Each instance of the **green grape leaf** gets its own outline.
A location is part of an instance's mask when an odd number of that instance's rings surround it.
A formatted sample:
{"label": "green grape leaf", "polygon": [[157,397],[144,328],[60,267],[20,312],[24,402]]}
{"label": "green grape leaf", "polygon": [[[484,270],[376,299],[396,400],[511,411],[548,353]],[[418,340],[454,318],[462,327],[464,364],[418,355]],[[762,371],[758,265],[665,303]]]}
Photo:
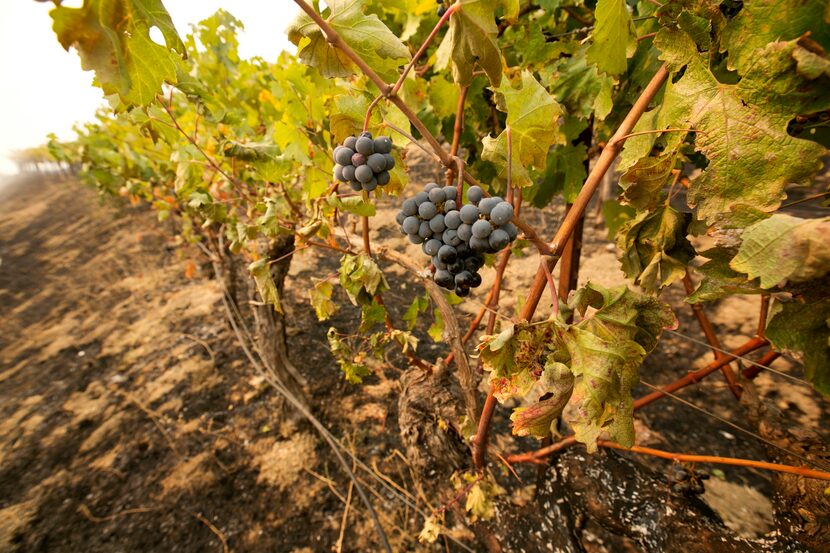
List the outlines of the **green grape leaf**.
{"label": "green grape leaf", "polygon": [[815,389],[826,396],[830,396],[830,297],[806,298],[802,301],[774,302],[765,334],[776,350],[789,352],[795,354],[803,360],[806,378],[812,383]]}
{"label": "green grape leaf", "polygon": [[709,260],[697,269],[704,277],[692,294],[687,297],[685,301],[692,304],[696,303],[713,301],[727,297],[734,294],[759,294],[763,292],[757,280],[749,280],[746,274],[738,272],[730,268],[729,264],[734,256],[734,251],[722,248],[716,248],[700,253]]}
{"label": "green grape leaf", "polygon": [[[73,47],[79,52],[83,70],[95,70],[96,79],[106,95],[117,94],[125,105],[147,105],[154,101],[164,82],[176,84],[177,70],[186,51],[169,15],[160,0],[85,0],[81,8],[57,6],[50,13],[53,20],[53,28],[61,45],[66,49]],[[162,32],[166,46],[156,44],[150,37],[150,30],[154,26]]]}
{"label": "green grape leaf", "polygon": [[792,282],[802,282],[822,277],[830,272],[830,217],[819,219],[803,219],[782,214],[776,214],[746,228],[742,235],[742,243],[730,266],[733,270],[748,274],[751,279],[760,278],[761,288],[768,289],[787,281]]}
{"label": "green grape leaf", "polygon": [[641,212],[633,219],[624,223],[617,233],[616,241],[623,270],[626,276],[649,292],[655,292],[682,278],[685,274],[687,264],[694,258],[696,252],[686,237],[690,215],[681,213],[669,206],[662,206],[651,212]]}
{"label": "green grape leaf", "polygon": [[512,397],[522,397],[528,393],[542,372],[547,351],[547,346],[553,339],[553,328],[549,325],[543,325],[538,328],[530,326],[526,323],[520,323],[516,325],[508,325],[497,335],[483,336],[478,347],[479,348],[483,369],[490,372],[489,383],[493,386],[495,398],[502,403]]}
{"label": "green grape leaf", "polygon": [[587,152],[585,144],[575,145],[555,145],[550,149],[546,166],[537,185],[530,187],[526,190],[526,199],[535,207],[542,208],[548,205],[557,194],[561,193],[566,202],[573,202],[578,194],[586,177],[585,163]]}
{"label": "green grape leaf", "polygon": [[607,229],[607,236],[610,241],[615,241],[620,228],[628,221],[632,220],[636,215],[636,209],[623,205],[619,201],[613,200],[607,200],[602,205],[602,212],[603,220]]}
{"label": "green grape leaf", "polygon": [[661,191],[675,165],[676,156],[672,151],[663,155],[652,157],[644,157],[638,161],[621,176],[619,183],[623,190],[620,198],[621,202],[639,209],[649,210],[655,208],[661,199]]}
{"label": "green grape leaf", "polygon": [[335,193],[327,198],[327,202],[331,207],[340,209],[354,214],[360,216],[365,216],[370,217],[376,215],[376,207],[371,201],[365,200],[360,196],[350,196],[339,198]]}
{"label": "green grape leaf", "polygon": [[[553,144],[562,141],[559,135],[558,118],[563,113],[560,106],[531,73],[524,71],[521,77],[521,88],[515,90],[507,80],[495,91],[503,96],[507,114],[506,123],[510,130],[512,146],[513,186],[525,187],[532,184],[527,172],[528,168],[544,169],[549,149]],[[507,140],[507,129],[496,138],[488,137],[483,138],[483,147],[482,158],[493,162],[498,166],[500,175],[506,175],[508,155]]]}
{"label": "green grape leaf", "polygon": [[[820,158],[826,150],[816,143],[791,137],[786,130],[790,116],[785,116],[783,107],[748,105],[740,98],[738,86],[721,84],[709,70],[708,56],[699,54],[693,39],[677,29],[662,28],[655,39],[655,46],[662,51],[662,58],[675,70],[685,66],[682,77],[667,88],[655,125],[658,130],[670,126],[696,129],[695,148],[709,159],[708,167],[689,185],[688,203],[697,208],[697,217],[710,223],[718,213],[728,212],[733,205],[743,203],[764,211],[774,211],[784,197],[784,185],[808,185],[822,165]],[[791,163],[796,158],[800,163]]]}
{"label": "green grape leaf", "polygon": [[407,324],[407,328],[411,330],[415,327],[418,315],[426,311],[430,304],[429,297],[426,295],[416,297],[407,309],[401,319]]}
{"label": "green grape leaf", "polygon": [[248,266],[248,270],[255,281],[258,292],[263,302],[273,305],[275,310],[280,313],[283,312],[279,295],[271,271],[270,263],[268,259],[261,259],[252,263]]}
{"label": "green grape leaf", "polygon": [[370,256],[362,253],[357,255],[346,254],[341,259],[339,274],[340,283],[354,305],[364,305],[372,302],[375,295],[389,289],[388,284],[381,270]]}
{"label": "green grape leaf", "polygon": [[[625,446],[633,445],[634,440],[632,388],[638,381],[638,369],[647,353],[656,346],[660,333],[665,329],[677,328],[677,321],[669,306],[652,297],[634,292],[623,286],[609,289],[589,283],[570,298],[568,306],[585,318],[559,335],[570,357],[569,365],[576,379],[571,403],[577,408],[569,423],[574,427],[576,440],[585,443],[590,453],[596,450],[596,439],[604,432],[608,432],[612,439]],[[586,318],[589,308],[597,310]]]}
{"label": "green grape leaf", "polygon": [[363,304],[361,307],[361,320],[359,328],[359,332],[364,333],[369,331],[374,326],[385,322],[387,314],[385,307],[373,300],[372,302]]}
{"label": "green grape leaf", "polygon": [[743,73],[760,61],[757,52],[771,42],[794,40],[809,32],[810,38],[820,44],[826,49],[830,49],[830,23],[825,0],[804,0],[797,2],[782,2],[778,0],[755,0],[745,3],[736,16],[730,20],[723,31],[721,50],[728,52],[729,67]]}
{"label": "green grape leaf", "polygon": [[333,291],[333,286],[329,280],[321,280],[314,285],[309,291],[310,300],[318,320],[323,321],[331,317],[337,310],[337,305],[331,300]]}
{"label": "green grape leaf", "polygon": [[495,498],[506,493],[490,474],[477,475],[471,471],[460,474],[455,474],[450,478],[455,489],[460,491],[467,490],[466,494],[465,509],[470,515],[472,521],[493,519],[496,513]]}
{"label": "green grape leaf", "polygon": [[433,324],[428,328],[427,332],[434,342],[439,343],[443,342],[443,336],[445,325],[442,314],[439,309],[435,308],[433,311]]}
{"label": "green grape leaf", "polygon": [[[327,4],[330,10],[325,18],[327,22],[353,50],[382,78],[388,81],[396,80],[398,75],[398,67],[410,59],[409,51],[393,32],[374,14],[364,14],[364,0],[330,0]],[[343,52],[329,43],[320,28],[305,12],[301,12],[289,26],[287,32],[289,40],[298,46],[298,54],[300,61],[318,69],[322,75],[329,78],[350,76],[360,71]]]}
{"label": "green grape leaf", "polygon": [[450,17],[448,30],[440,46],[438,55],[452,60],[453,64],[452,70],[454,81],[462,86],[469,86],[473,79],[473,71],[477,65],[484,70],[492,86],[499,86],[502,75],[502,62],[497,40],[498,30],[495,20],[495,12],[499,3],[485,0],[460,0],[461,6]]}
{"label": "green grape leaf", "polygon": [[[586,58],[586,48],[582,47],[571,56],[561,58],[541,69],[541,80],[569,115],[582,119],[587,119],[594,113],[596,100],[606,86],[610,97],[610,85],[612,78],[605,76],[600,76],[595,65],[589,64]],[[601,103],[607,100],[602,98]]]}
{"label": "green grape leaf", "polygon": [[364,355],[360,353],[356,354],[352,349],[345,341],[341,339],[334,327],[330,327],[327,333],[327,339],[331,353],[337,362],[347,382],[354,384],[361,384],[363,377],[370,375],[371,371],[364,363]]}
{"label": "green grape leaf", "polygon": [[549,436],[552,431],[552,424],[561,415],[573,392],[574,378],[568,367],[561,363],[553,362],[547,364],[539,380],[540,390],[545,394],[551,394],[549,398],[541,400],[527,407],[516,408],[511,415],[513,435],[524,436],[531,436],[542,438]]}
{"label": "green grape leaf", "polygon": [[596,21],[592,35],[593,41],[587,51],[587,60],[591,63],[595,64],[600,71],[612,75],[619,75],[627,70],[627,57],[633,53],[632,46],[636,47],[632,18],[624,0],[599,0],[596,6],[595,15]]}

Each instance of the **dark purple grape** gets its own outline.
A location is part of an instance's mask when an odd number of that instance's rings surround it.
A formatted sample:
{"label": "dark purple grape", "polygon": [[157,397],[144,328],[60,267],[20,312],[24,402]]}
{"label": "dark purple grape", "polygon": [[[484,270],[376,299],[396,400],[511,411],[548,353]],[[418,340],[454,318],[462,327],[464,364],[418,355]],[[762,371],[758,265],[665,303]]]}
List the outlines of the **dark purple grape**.
{"label": "dark purple grape", "polygon": [[419,204],[418,212],[421,218],[425,220],[429,220],[437,214],[438,210],[437,206],[433,203],[429,201]]}
{"label": "dark purple grape", "polygon": [[472,273],[468,271],[463,271],[455,275],[455,282],[456,286],[465,287],[469,287],[472,277]]}
{"label": "dark purple grape", "polygon": [[518,235],[518,228],[512,223],[507,223],[500,228],[505,231],[506,231],[511,241],[515,240]]}
{"label": "dark purple grape", "polygon": [[336,162],[341,165],[347,165],[351,164],[351,159],[354,154],[353,150],[344,146],[340,146],[334,150],[334,158]]}
{"label": "dark purple grape", "polygon": [[454,284],[454,279],[451,273],[445,270],[437,269],[433,277],[434,282],[443,288],[452,289]]}
{"label": "dark purple grape", "polygon": [[386,170],[389,171],[394,168],[395,164],[395,161],[392,155],[388,153],[387,152],[384,156],[386,160]]}
{"label": "dark purple grape", "polygon": [[449,200],[455,201],[457,196],[457,188],[454,186],[446,186],[443,188],[445,199],[445,201],[451,201]]}
{"label": "dark purple grape", "polygon": [[433,234],[429,226],[428,222],[422,220],[419,227],[418,234],[421,238],[426,239],[431,238]]}
{"label": "dark purple grape", "polygon": [[483,190],[478,186],[471,186],[467,192],[467,198],[470,203],[478,205],[484,196]]}
{"label": "dark purple grape", "polygon": [[476,288],[481,285],[482,281],[482,279],[480,275],[476,272],[472,272],[471,274],[472,274],[470,281],[470,287],[472,288]]}
{"label": "dark purple grape", "polygon": [[459,297],[465,297],[469,295],[470,293],[470,288],[465,286],[463,287],[457,286],[455,290],[455,294]]}
{"label": "dark purple grape", "polygon": [[356,153],[352,155],[351,160],[351,164],[355,166],[356,167],[361,166],[365,164],[367,159],[365,155],[358,153]]}
{"label": "dark purple grape", "polygon": [[354,136],[348,136],[343,142],[343,146],[354,151],[355,149],[356,137]]}
{"label": "dark purple grape", "polygon": [[466,204],[459,210],[461,221],[467,224],[472,224],[478,220],[479,211],[477,207],[471,204]]}
{"label": "dark purple grape", "polygon": [[445,244],[452,246],[456,246],[461,243],[461,239],[458,236],[456,231],[452,229],[446,229],[442,234],[442,239]]}
{"label": "dark purple grape", "polygon": [[402,225],[407,216],[406,215],[403,211],[399,211],[396,215],[396,222],[398,225]]}
{"label": "dark purple grape", "polygon": [[443,208],[445,212],[456,210],[456,202],[453,200],[446,200],[443,205]]}
{"label": "dark purple grape", "polygon": [[465,270],[472,272],[476,272],[481,266],[479,263],[479,257],[467,257],[464,261],[464,266]]}
{"label": "dark purple grape", "polygon": [[409,234],[408,237],[409,241],[414,244],[419,244],[423,243],[424,239],[422,238],[417,234]]}
{"label": "dark purple grape", "polygon": [[463,260],[459,259],[454,262],[448,265],[448,270],[454,275],[464,271],[464,265]]}
{"label": "dark purple grape", "polygon": [[471,239],[472,235],[471,225],[465,223],[461,225],[456,229],[458,237],[461,238],[462,241],[467,242]]}
{"label": "dark purple grape", "polygon": [[457,251],[454,247],[447,245],[443,245],[439,250],[437,256],[442,262],[450,264],[456,261],[457,257]]}
{"label": "dark purple grape", "polygon": [[481,218],[472,225],[472,233],[474,237],[483,238],[487,238],[492,232],[493,228],[490,222]]}
{"label": "dark purple grape", "polygon": [[376,174],[376,177],[380,186],[384,186],[390,182],[391,177],[389,172],[385,170],[381,172]]}
{"label": "dark purple grape", "polygon": [[358,136],[358,138],[366,137],[368,138],[372,138],[372,133],[368,131],[362,131]]}
{"label": "dark purple grape", "polygon": [[[460,212],[453,210],[450,211],[445,211],[444,221],[447,228],[453,229],[457,229],[461,224]],[[446,203],[445,205],[445,210],[446,210]]]}
{"label": "dark purple grape", "polygon": [[413,198],[410,198],[405,200],[402,204],[401,211],[407,216],[416,215],[418,211],[418,206],[416,202]]}
{"label": "dark purple grape", "polygon": [[424,247],[424,251],[427,255],[432,256],[436,256],[443,244],[440,240],[433,238],[425,242]]}
{"label": "dark purple grape", "polygon": [[355,167],[351,165],[345,165],[342,170],[343,182],[356,180],[354,175],[355,171]]}
{"label": "dark purple grape", "polygon": [[335,181],[344,182],[343,170],[343,166],[338,164],[336,164],[334,168],[333,176]]}
{"label": "dark purple grape", "polygon": [[489,244],[492,250],[499,251],[506,247],[510,242],[510,238],[508,234],[505,230],[501,229],[496,229],[489,235]]}
{"label": "dark purple grape", "polygon": [[362,183],[356,180],[350,180],[349,184],[351,188],[355,191],[362,191],[363,188]]}
{"label": "dark purple grape", "polygon": [[424,191],[428,193],[432,191],[433,189],[438,188],[438,184],[434,183],[429,183],[424,186]]}
{"label": "dark purple grape", "polygon": [[440,204],[445,201],[445,197],[442,189],[436,187],[428,191],[430,201],[436,204]]}
{"label": "dark purple grape", "polygon": [[355,168],[355,176],[356,180],[364,184],[370,182],[374,176],[371,168],[366,165],[362,165]]}
{"label": "dark purple grape", "polygon": [[368,183],[364,183],[363,188],[365,190],[369,192],[370,192],[376,189],[378,185],[377,179],[373,177]]}
{"label": "dark purple grape", "polygon": [[443,262],[438,259],[436,255],[431,258],[431,261],[433,265],[436,269],[445,270],[448,268],[446,263]]}
{"label": "dark purple grape", "polygon": [[407,234],[418,234],[420,226],[420,220],[415,216],[407,216],[402,223],[404,229]]}
{"label": "dark purple grape", "polygon": [[481,252],[481,253],[489,251],[490,247],[489,241],[485,238],[481,238],[474,236],[472,236],[469,241],[469,245],[472,250],[476,252]]}
{"label": "dark purple grape", "polygon": [[429,220],[429,224],[431,229],[434,233],[442,233],[446,228],[444,221],[444,215],[438,213]]}
{"label": "dark purple grape", "polygon": [[478,206],[481,213],[486,216],[490,215],[491,211],[501,200],[496,197],[491,197],[482,199]]}
{"label": "dark purple grape", "polygon": [[493,207],[490,213],[490,218],[493,223],[500,226],[511,221],[513,214],[513,207],[509,202],[504,201]]}
{"label": "dark purple grape", "polygon": [[386,154],[391,152],[393,144],[390,138],[386,136],[380,136],[374,139],[374,152],[382,154]]}
{"label": "dark purple grape", "polygon": [[383,155],[384,154],[374,153],[369,155],[366,162],[372,169],[375,173],[379,173],[385,171],[386,165],[386,161]]}
{"label": "dark purple grape", "polygon": [[356,151],[366,156],[368,156],[374,153],[374,143],[370,136],[362,136],[357,139],[355,147]]}
{"label": "dark purple grape", "polygon": [[415,202],[417,206],[419,206],[424,203],[428,201],[428,195],[427,193],[422,191],[423,192],[418,192],[414,197]]}

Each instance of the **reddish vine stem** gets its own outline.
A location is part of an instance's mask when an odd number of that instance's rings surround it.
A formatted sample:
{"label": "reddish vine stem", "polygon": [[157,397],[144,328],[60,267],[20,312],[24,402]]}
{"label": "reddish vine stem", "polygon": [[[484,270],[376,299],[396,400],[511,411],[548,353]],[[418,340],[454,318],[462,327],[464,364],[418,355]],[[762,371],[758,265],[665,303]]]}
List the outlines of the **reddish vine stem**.
{"label": "reddish vine stem", "polygon": [[744,378],[753,379],[761,372],[773,362],[781,356],[781,353],[776,351],[770,350],[757,360],[757,364],[744,369],[741,374]]}
{"label": "reddish vine stem", "polygon": [[[460,143],[460,136],[463,130],[464,122],[464,109],[469,86],[462,86],[460,91],[456,110],[452,141],[450,151],[450,156],[457,156]],[[458,187],[456,201],[459,208],[462,204],[463,196],[462,191],[462,187]],[[454,179],[452,170],[448,168],[446,178],[446,184],[451,185]]]}
{"label": "reddish vine stem", "polygon": [[[704,334],[706,340],[710,345],[716,361],[728,356],[721,351],[723,349],[711,323],[702,307],[701,303],[692,303],[691,307],[696,318]],[[740,398],[742,392],[741,388],[736,379],[730,363],[727,363],[720,368],[727,382],[729,389],[736,398]],[[687,269],[682,281],[688,296],[694,292],[695,286]]]}
{"label": "reddish vine stem", "polygon": [[756,334],[760,337],[765,337],[765,332],[768,314],[769,310],[770,298],[770,294],[763,294],[761,298],[757,330]]}
{"label": "reddish vine stem", "polygon": [[666,396],[663,391],[671,393],[682,388],[698,382],[709,374],[718,370],[739,356],[743,356],[762,347],[768,343],[766,339],[758,337],[754,337],[738,347],[707,365],[707,366],[699,370],[690,372],[672,383],[665,386],[661,387],[660,391],[653,392],[635,401],[632,407],[636,410],[641,408],[661,398]]}
{"label": "reddish vine stem", "polygon": [[[551,243],[552,256],[542,258],[520,318],[529,322],[535,312],[547,283],[546,273],[552,270],[557,261],[600,182],[621,150],[625,135],[630,134],[638,121],[669,76],[668,66],[664,63],[657,71],[643,91],[607,145],[602,151],[593,169],[587,178],[574,202],[573,207],[565,217]],[[494,389],[491,385],[479,422],[476,436],[473,441],[473,463],[479,470],[484,468],[486,455],[487,435],[495,406]]]}

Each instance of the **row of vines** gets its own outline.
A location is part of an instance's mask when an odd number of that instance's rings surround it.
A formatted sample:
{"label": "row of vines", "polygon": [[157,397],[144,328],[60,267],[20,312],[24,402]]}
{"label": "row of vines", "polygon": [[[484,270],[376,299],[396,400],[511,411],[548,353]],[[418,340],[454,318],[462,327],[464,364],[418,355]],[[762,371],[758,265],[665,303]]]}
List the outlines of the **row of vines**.
{"label": "row of vines", "polygon": [[[805,378],[823,395],[830,394],[830,216],[806,219],[778,212],[792,191],[812,188],[830,144],[830,8],[821,0],[597,0],[462,0],[443,4],[428,0],[329,0],[326,6],[295,0],[302,10],[286,31],[298,50],[272,61],[239,58],[236,35],[242,24],[222,10],[180,36],[160,0],[86,0],[81,8],[62,7],[59,0],[51,12],[58,41],[77,52],[111,104],[72,141],[50,140],[49,153],[103,194],[150,204],[160,220],[173,219],[182,242],[198,246],[209,256],[228,294],[227,313],[240,315],[233,293],[235,267],[245,265],[254,286],[258,353],[274,384],[308,415],[301,376],[286,358],[281,292],[291,255],[304,248],[320,248],[342,257],[338,274],[315,282],[309,300],[321,321],[339,309],[332,295],[337,282],[361,311],[359,343],[332,327],[328,344],[347,381],[357,384],[371,371],[365,360],[394,346],[413,368],[429,372],[412,331],[417,319],[435,317],[433,330],[451,349],[445,360],[460,385],[463,416],[449,422],[469,449],[468,470],[453,478],[471,519],[491,519],[500,488],[489,469],[501,464],[537,463],[579,442],[588,449],[623,449],[693,461],[694,456],[635,447],[634,411],[711,375],[722,375],[737,398],[782,353],[802,360]],[[681,281],[716,359],[709,365],[637,400],[632,395],[641,363],[677,319],[660,292]],[[582,220],[608,170],[621,174],[615,194],[601,208],[630,287],[576,286]],[[828,537],[826,499],[821,499],[829,474],[807,458],[777,457],[774,463],[723,458],[714,461],[772,469],[806,481],[814,518],[789,534],[812,548]],[[758,296],[759,334],[727,352],[706,318],[705,305],[739,293]],[[377,198],[398,197],[411,240],[435,250],[416,260],[370,242]],[[542,439],[539,449],[496,459],[487,453],[491,421],[499,404],[525,401],[511,412],[512,433]],[[539,256],[538,270],[516,316],[498,312],[502,274],[516,254]],[[427,290],[395,321],[382,299],[388,287],[382,266],[390,263],[405,267]],[[504,233],[476,253],[496,278],[490,291],[470,289],[477,280],[443,266],[502,228]],[[445,197],[408,178],[406,154],[416,148],[446,174]],[[557,229],[535,228],[522,218],[522,206],[544,208],[564,200],[566,210]],[[432,542],[445,530],[451,504],[427,517],[422,539]],[[482,307],[465,334],[452,308],[461,301],[478,301]],[[384,140],[366,150],[354,141],[364,133],[392,138],[391,159],[383,165]],[[416,228],[405,220],[417,216],[403,200],[422,190],[429,199]],[[490,391],[481,398],[471,339],[484,321],[476,348]],[[480,235],[463,239],[464,207],[473,205]],[[510,204],[497,217],[479,193]],[[363,238],[353,243],[346,228],[353,222]],[[462,222],[450,227],[451,210],[460,210]],[[825,202],[825,190],[807,200]],[[534,318],[541,303],[550,314]],[[552,271],[561,262],[559,283]]]}

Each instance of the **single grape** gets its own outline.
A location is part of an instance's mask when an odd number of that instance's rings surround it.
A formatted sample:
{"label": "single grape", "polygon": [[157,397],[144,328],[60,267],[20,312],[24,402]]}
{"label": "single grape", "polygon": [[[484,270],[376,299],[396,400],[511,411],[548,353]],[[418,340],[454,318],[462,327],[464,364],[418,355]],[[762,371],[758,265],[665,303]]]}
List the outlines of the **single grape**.
{"label": "single grape", "polygon": [[414,197],[415,202],[418,207],[422,204],[428,201],[428,195],[427,193],[422,191],[423,192],[418,192]]}
{"label": "single grape", "polygon": [[442,241],[434,238],[432,238],[425,242],[424,247],[424,252],[430,256],[434,256],[438,254],[438,252],[442,246]]}
{"label": "single grape", "polygon": [[362,131],[358,136],[358,138],[365,137],[372,138],[372,133],[368,131]]}
{"label": "single grape", "polygon": [[386,160],[386,170],[389,171],[395,167],[395,162],[394,158],[391,154],[387,153],[384,156]]}
{"label": "single grape", "polygon": [[402,203],[401,210],[406,216],[416,215],[418,210],[418,206],[413,198],[408,198]]}
{"label": "single grape", "polygon": [[460,212],[460,217],[462,222],[468,224],[472,224],[478,220],[479,212],[478,208],[474,205],[470,204],[466,204],[461,207]]}
{"label": "single grape", "polygon": [[384,155],[379,153],[372,153],[366,160],[366,162],[375,173],[379,173],[385,170],[386,165],[386,161]]}
{"label": "single grape", "polygon": [[425,220],[429,220],[437,214],[438,210],[437,206],[433,203],[429,201],[419,204],[418,212],[420,217]]}
{"label": "single grape", "polygon": [[432,191],[433,189],[438,188],[438,184],[434,183],[429,183],[424,186],[424,191],[428,193]]}
{"label": "single grape", "polygon": [[355,168],[355,176],[356,180],[364,184],[370,182],[374,176],[371,168],[366,165],[362,165]]}
{"label": "single grape", "polygon": [[407,234],[418,234],[420,226],[420,220],[415,216],[407,216],[402,223],[403,228]]}
{"label": "single grape", "polygon": [[474,237],[482,238],[486,238],[492,233],[493,228],[490,222],[481,218],[472,225],[472,233]]}
{"label": "single grape", "polygon": [[344,182],[343,171],[343,167],[342,165],[336,164],[334,168],[333,176],[335,181]]}
{"label": "single grape", "polygon": [[364,183],[363,188],[365,190],[369,192],[370,192],[376,189],[378,185],[377,179],[373,177],[368,183]]}
{"label": "single grape", "polygon": [[418,234],[421,238],[426,239],[430,238],[433,234],[427,221],[420,222]]}
{"label": "single grape", "polygon": [[467,197],[468,201],[472,203],[477,205],[483,199],[484,195],[482,188],[478,186],[471,186],[467,192]]}
{"label": "single grape", "polygon": [[374,152],[382,154],[386,154],[391,152],[393,144],[390,138],[386,136],[380,136],[374,139]]}
{"label": "single grape", "polygon": [[342,170],[343,182],[356,180],[354,175],[355,173],[355,167],[352,165],[344,165]]}
{"label": "single grape", "polygon": [[457,192],[457,188],[454,186],[444,186],[443,190],[445,197],[445,201],[452,201],[456,200]]}
{"label": "single grape", "polygon": [[419,244],[423,243],[424,239],[422,238],[417,234],[409,234],[408,237],[409,241],[414,244]]}
{"label": "single grape", "polygon": [[351,164],[356,167],[361,166],[365,164],[367,160],[366,156],[360,153],[354,153],[351,158]]}
{"label": "single grape", "polygon": [[343,146],[354,151],[357,138],[354,136],[348,136],[343,142]]}
{"label": "single grape", "polygon": [[490,215],[491,211],[499,202],[496,197],[491,197],[482,199],[478,206],[481,213],[486,216]]}
{"label": "single grape", "polygon": [[439,18],[444,16],[447,11],[447,7],[442,5],[442,6],[439,7],[436,13]]}
{"label": "single grape", "polygon": [[439,250],[437,255],[438,259],[445,263],[449,264],[455,262],[457,258],[457,251],[454,247],[447,245],[443,245]]}
{"label": "single grape", "polygon": [[489,235],[489,244],[492,250],[497,251],[501,250],[507,246],[510,242],[510,238],[508,234],[505,230],[501,229],[496,229]]}
{"label": "single grape", "polygon": [[458,236],[456,231],[452,229],[446,229],[442,234],[441,238],[444,243],[451,246],[456,246],[461,243],[461,239]]}
{"label": "single grape", "polygon": [[461,238],[462,241],[467,242],[471,239],[472,235],[472,226],[467,223],[462,224],[456,229],[458,237]]}
{"label": "single grape", "polygon": [[470,254],[471,251],[468,245],[464,240],[460,245],[456,247],[459,257],[463,257],[469,254]]}
{"label": "single grape", "polygon": [[467,271],[463,271],[455,275],[455,282],[456,286],[467,287],[471,283],[472,273]]}
{"label": "single grape", "polygon": [[356,151],[364,155],[368,156],[374,153],[374,142],[370,136],[362,136],[356,140]]}
{"label": "single grape", "polygon": [[455,290],[455,294],[459,297],[465,297],[469,295],[470,293],[470,288],[465,286],[466,287],[457,286]]}
{"label": "single grape", "polygon": [[464,270],[464,264],[462,260],[458,259],[453,263],[448,265],[448,270],[454,275],[459,273]]}
{"label": "single grape", "polygon": [[436,204],[444,203],[445,197],[442,189],[436,187],[428,191],[430,201]]}
{"label": "single grape", "polygon": [[[437,234],[439,233],[443,233],[446,228],[444,220],[445,219],[444,215],[438,213],[429,220],[429,224],[432,231]],[[426,203],[422,205],[427,205]]]}
{"label": "single grape", "polygon": [[469,247],[474,251],[483,253],[489,251],[490,247],[489,240],[485,238],[480,238],[476,236],[472,236],[469,241]]}
{"label": "single grape", "polygon": [[513,207],[510,203],[503,201],[493,207],[490,213],[490,218],[493,223],[500,226],[511,221],[513,214]]}
{"label": "single grape", "polygon": [[434,282],[443,288],[452,289],[454,284],[454,279],[452,274],[445,270],[440,269],[435,272],[433,278]]}
{"label": "single grape", "polygon": [[446,200],[443,205],[444,211],[447,212],[451,211],[456,210],[456,202],[453,200]]}
{"label": "single grape", "polygon": [[399,211],[396,215],[396,222],[398,225],[402,225],[407,216],[406,215],[403,211]]}
{"label": "single grape", "polygon": [[504,225],[501,228],[507,232],[510,239],[512,241],[516,239],[518,235],[518,229],[512,222]]}
{"label": "single grape", "polygon": [[431,262],[436,269],[442,270],[446,270],[448,269],[447,264],[441,261],[436,257],[438,256],[434,256],[431,258]]}
{"label": "single grape", "polygon": [[362,183],[356,180],[351,180],[349,183],[352,190],[357,191],[362,191],[363,187]]}
{"label": "single grape", "polygon": [[464,259],[464,268],[471,272],[476,272],[481,266],[479,263],[479,258],[475,256],[471,256]]}
{"label": "single grape", "polygon": [[476,288],[481,285],[482,281],[482,279],[480,275],[476,272],[472,272],[471,274],[472,274],[470,281],[470,287],[472,288]]}
{"label": "single grape", "polygon": [[457,229],[461,224],[460,212],[453,210],[446,210],[446,203],[445,205],[445,211],[444,222],[446,227],[452,229]]}
{"label": "single grape", "polygon": [[384,186],[390,182],[391,177],[389,172],[385,170],[381,172],[376,174],[376,177],[380,186]]}
{"label": "single grape", "polygon": [[346,147],[338,147],[334,153],[334,158],[336,162],[341,165],[347,165],[351,164],[351,159],[355,152],[351,149]]}

